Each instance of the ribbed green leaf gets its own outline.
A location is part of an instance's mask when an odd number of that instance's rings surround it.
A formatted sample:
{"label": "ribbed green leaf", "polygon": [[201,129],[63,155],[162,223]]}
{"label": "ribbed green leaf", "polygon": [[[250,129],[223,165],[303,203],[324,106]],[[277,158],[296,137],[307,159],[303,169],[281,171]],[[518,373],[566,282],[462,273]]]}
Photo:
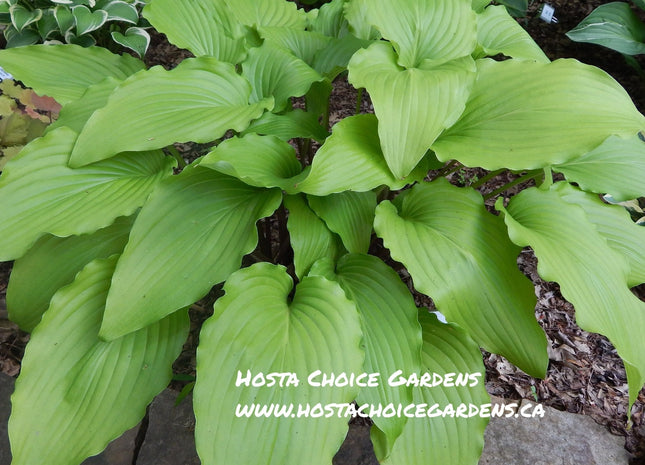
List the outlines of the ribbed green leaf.
{"label": "ribbed green leaf", "polygon": [[[443,324],[425,310],[421,310],[419,317],[423,331],[422,367],[424,373],[435,373],[441,376],[451,373],[469,374],[469,384],[465,386],[446,387],[442,385],[429,388],[413,387],[413,402],[418,405],[426,404],[430,410],[437,403],[437,408],[433,413],[451,406],[456,409],[463,405],[467,408],[471,405],[478,407],[491,403],[484,385],[485,370],[479,349],[466,332],[457,326]],[[484,445],[483,436],[488,420],[477,415],[467,418],[446,416],[410,418],[396,443],[388,460],[382,461],[383,465],[424,465],[431,464],[454,465],[477,465]]]}
{"label": "ribbed green leaf", "polygon": [[490,4],[490,0],[472,0],[472,9],[478,13],[481,13],[488,4]]}
{"label": "ribbed green leaf", "polygon": [[70,169],[67,165],[69,154],[77,134],[64,127],[51,132],[42,138],[35,140],[5,166],[0,182],[0,203],[3,207],[3,218],[0,224],[0,262],[21,257],[37,239],[46,233],[63,237],[93,232],[111,224],[116,217],[129,215],[142,205],[159,180],[171,174],[173,162],[160,151],[125,153],[111,159],[78,169]]}
{"label": "ribbed green leaf", "polygon": [[306,23],[306,15],[304,10],[300,10],[294,2],[290,2],[283,0],[224,0],[238,21],[243,24],[257,29],[263,27],[277,27],[304,30]]}
{"label": "ribbed green leaf", "polygon": [[309,206],[303,197],[299,195],[285,196],[284,203],[289,212],[287,225],[294,254],[295,272],[299,279],[306,275],[315,262],[323,258],[328,258],[334,261],[343,251],[343,247],[339,238],[327,227],[325,223]]}
{"label": "ribbed green leaf", "polygon": [[101,47],[91,48],[85,48],[74,45],[34,45],[17,49],[0,50],[0,62],[4,69],[22,81],[40,95],[47,95],[54,98],[63,105],[71,101],[79,99],[89,87],[102,81],[107,77],[111,77],[122,80],[144,68],[144,63],[127,54],[122,56],[116,55]]}
{"label": "ribbed green leaf", "polygon": [[563,296],[573,304],[576,310],[576,321],[582,329],[603,334],[609,338],[624,362],[628,378],[630,407],[635,400],[645,381],[645,353],[642,349],[642,335],[645,331],[645,303],[639,300],[628,288],[629,265],[625,257],[609,247],[607,241],[587,218],[583,209],[562,199],[556,189],[546,191],[531,187],[513,198],[505,210],[499,200],[495,207],[502,211],[512,240],[519,245],[530,245],[538,258],[538,271],[545,280],[558,282]]}
{"label": "ribbed green leaf", "polygon": [[605,237],[609,246],[629,261],[630,269],[627,284],[630,288],[645,282],[645,240],[645,228],[633,222],[627,210],[621,206],[604,204],[597,195],[587,193],[573,187],[567,183],[558,183],[555,189],[563,200],[569,203],[577,205],[583,208],[588,219],[596,228],[601,235]]}
{"label": "ribbed green leaf", "polygon": [[573,29],[566,33],[567,37],[574,41],[579,42],[591,43],[604,46],[627,55],[645,54],[645,25],[633,11],[628,3],[616,1],[599,6]]}
{"label": "ribbed green leaf", "polygon": [[503,5],[490,6],[477,16],[477,39],[485,54],[492,56],[501,53],[510,57],[521,59],[533,60],[546,63],[550,61],[541,49],[522,26],[509,14]]}
{"label": "ribbed green leaf", "polygon": [[187,312],[180,312],[135,333],[109,343],[100,341],[97,335],[116,257],[109,260],[96,260],[87,265],[71,285],[62,289],[54,296],[51,306],[33,333],[27,347],[12,399],[12,412],[9,422],[9,432],[14,465],[45,463],[52,465],[74,465],[102,451],[109,442],[139,422],[144,415],[146,406],[168,383],[172,375],[171,366],[181,349],[188,332]]}
{"label": "ribbed green leaf", "polygon": [[332,42],[332,38],[323,35],[319,33],[310,31],[277,27],[263,27],[260,31],[262,38],[273,45],[283,49],[289,51],[309,65],[313,67],[316,54],[325,48]]}
{"label": "ribbed green leaf", "polygon": [[459,324],[485,349],[503,355],[531,376],[544,376],[548,362],[545,335],[535,319],[534,311],[536,300],[532,283],[518,270],[516,261],[519,250],[509,240],[502,220],[486,211],[480,194],[471,189],[456,188],[441,178],[434,182],[417,185],[395,205],[388,201],[382,202],[376,209],[375,229],[394,259],[403,263],[412,276],[416,289],[432,297],[437,307],[449,321]]}
{"label": "ribbed green leaf", "polygon": [[391,41],[398,54],[398,64],[407,68],[413,68],[430,65],[435,66],[451,60],[469,55],[476,47],[476,18],[471,6],[471,0],[401,0],[394,2],[387,0],[366,0],[367,20],[378,29],[385,38]]}
{"label": "ribbed green leaf", "polygon": [[10,319],[19,325],[23,330],[31,332],[49,306],[52,296],[61,288],[73,282],[76,275],[82,268],[95,258],[107,258],[114,254],[120,254],[125,246],[134,218],[126,217],[116,219],[114,224],[91,234],[61,238],[49,235],[43,237],[22,257],[14,262],[7,290],[6,298]]}
{"label": "ribbed green leaf", "polygon": [[324,197],[308,196],[308,201],[310,206],[320,218],[324,220],[328,228],[339,235],[346,249],[352,253],[367,253],[370,243],[375,210],[377,202],[376,194],[372,191],[358,192],[347,191],[342,193],[332,194]]}
{"label": "ribbed green leaf", "polygon": [[569,59],[545,63],[513,60],[497,61],[487,59],[478,61],[478,77],[463,114],[458,122],[441,135],[432,147],[441,161],[456,159],[468,166],[478,166],[491,170],[506,168],[517,170],[540,168],[553,164],[562,164],[595,148],[612,134],[629,137],[645,127],[645,118],[637,111],[625,90],[604,71]]}
{"label": "ribbed green leaf", "polygon": [[252,86],[251,100],[252,104],[268,97],[274,97],[275,103],[274,111],[278,112],[284,110],[290,102],[290,97],[300,97],[307,93],[313,82],[324,79],[321,75],[300,59],[287,51],[269,43],[265,42],[262,46],[249,49],[246,60],[242,64],[242,74],[248,79]]}
{"label": "ribbed green leaf", "polygon": [[317,14],[310,27],[312,31],[321,33],[326,36],[339,38],[347,35],[349,31],[349,26],[347,20],[345,19],[344,12],[347,2],[346,0],[333,0],[320,6]]}
{"label": "ribbed green leaf", "polygon": [[[369,373],[380,373],[381,377],[377,388],[365,387],[361,389],[357,398],[358,405],[399,404],[408,404],[412,402],[412,388],[404,386],[390,386],[386,378],[400,369],[405,373],[417,373],[420,369],[420,357],[422,342],[422,336],[414,300],[407,287],[395,272],[378,258],[368,255],[349,254],[341,258],[336,269],[336,278],[348,297],[355,302],[361,316],[365,349],[365,357],[364,370]],[[405,416],[395,417],[376,417],[372,419],[378,429],[372,427],[372,439],[377,457],[381,459],[389,455],[392,446],[408,420]]]}
{"label": "ribbed green leaf", "polygon": [[[248,104],[251,89],[247,80],[236,73],[233,66],[210,57],[184,60],[175,70],[168,71],[158,66],[134,76],[123,83],[110,97],[106,106],[94,113],[81,133],[70,158],[70,166],[80,166],[107,158],[125,150],[147,150],[164,147],[175,142],[209,142],[222,136],[229,129],[240,131],[246,128],[251,120],[260,116],[272,103],[268,101]],[[115,137],[110,128],[118,131],[119,137]]]}
{"label": "ribbed green leaf", "polygon": [[200,161],[200,166],[206,167],[237,178],[251,186],[271,188],[278,187],[290,193],[295,193],[294,185],[307,173],[302,173],[302,168],[292,145],[273,136],[262,136],[255,134],[249,134],[241,138],[235,138],[227,139],[215,148]]}
{"label": "ribbed green leaf", "polygon": [[273,213],[282,200],[280,191],[253,188],[234,178],[198,166],[187,168],[179,175],[168,178],[157,187],[141,210],[134,224],[129,241],[117,266],[108,298],[100,337],[110,340],[146,326],[183,307],[191,304],[205,295],[213,285],[223,281],[241,265],[242,257],[254,249],[257,242],[256,221]]}
{"label": "ribbed green leaf", "polygon": [[[197,379],[194,392],[194,406],[196,417],[196,446],[203,465],[227,463],[254,464],[297,464],[328,465],[345,438],[348,418],[336,416],[315,418],[299,414],[297,410],[353,401],[358,391],[358,386],[318,387],[309,385],[308,377],[318,369],[324,373],[361,373],[364,355],[361,345],[361,331],[359,317],[354,304],[348,300],[338,284],[321,277],[306,277],[297,285],[292,302],[287,301],[293,285],[284,268],[266,263],[259,263],[231,275],[224,288],[226,294],[216,302],[213,315],[202,328],[197,356]],[[278,373],[294,373],[299,382],[297,386],[266,386],[236,385],[237,380],[246,377],[249,370],[251,375]],[[294,408],[283,417],[277,415],[236,417],[237,406],[270,406],[274,404]]]}
{"label": "ribbed green leaf", "polygon": [[368,11],[369,9],[368,0],[351,0],[346,3],[344,9],[345,17],[349,24],[349,29],[352,34],[361,39],[368,40],[377,40],[381,38],[380,32],[372,25],[372,21],[368,17]]}
{"label": "ribbed green leaf", "polygon": [[475,68],[473,60],[469,57],[429,69],[402,69],[397,65],[395,52],[386,42],[378,42],[363,50],[358,51],[349,62],[349,82],[357,88],[364,87],[369,91],[379,123],[378,132],[384,156],[391,171],[398,178],[406,177],[423,157],[437,137],[443,130],[455,123],[463,111],[475,76]]}
{"label": "ribbed green leaf", "polygon": [[608,193],[619,202],[640,197],[645,195],[645,144],[637,134],[628,139],[612,136],[607,139],[599,146],[590,152],[585,154],[566,163],[553,166],[553,170],[564,174],[568,180],[575,182],[585,190],[600,193]]}
{"label": "ribbed green leaf", "polygon": [[369,41],[356,38],[352,35],[347,35],[341,38],[333,38],[329,45],[317,52],[314,58],[313,67],[330,80],[334,80],[338,75],[346,70],[349,62],[355,52],[362,48],[366,48],[374,41]]}
{"label": "ribbed green leaf", "polygon": [[238,64],[245,56],[243,32],[240,26],[224,3],[205,0],[184,0],[180,2],[173,0],[155,0],[146,5],[143,11],[143,16],[159,31],[164,33],[168,38],[170,42],[181,48],[189,49],[195,56],[212,56],[222,61]]}
{"label": "ribbed green leaf", "polygon": [[315,140],[322,143],[329,134],[327,130],[318,122],[318,115],[310,111],[304,111],[300,109],[296,109],[279,115],[271,112],[266,112],[259,118],[251,123],[241,134],[256,133],[266,135],[272,135],[286,141],[296,138],[307,138]]}

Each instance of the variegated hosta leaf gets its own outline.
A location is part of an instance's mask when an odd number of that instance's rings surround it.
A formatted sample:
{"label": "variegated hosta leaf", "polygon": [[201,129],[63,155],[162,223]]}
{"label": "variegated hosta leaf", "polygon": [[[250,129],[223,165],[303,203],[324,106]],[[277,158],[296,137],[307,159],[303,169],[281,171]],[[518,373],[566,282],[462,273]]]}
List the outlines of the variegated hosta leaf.
{"label": "variegated hosta leaf", "polygon": [[[413,402],[418,405],[425,404],[430,408],[437,405],[434,414],[451,406],[456,410],[461,406],[468,408],[472,405],[478,408],[491,402],[484,385],[485,370],[479,349],[468,333],[455,325],[448,325],[440,323],[435,316],[421,309],[419,317],[423,332],[423,346],[421,354],[422,372],[442,375],[452,373],[468,375],[469,385],[452,387],[438,386],[413,388]],[[451,416],[421,417],[409,418],[404,430],[398,439],[389,458],[381,463],[385,465],[425,465],[429,464],[456,465],[477,465],[483,448],[483,434],[489,419],[476,415],[466,418],[456,418]]]}
{"label": "variegated hosta leaf", "polygon": [[309,206],[302,195],[293,195],[285,196],[284,203],[289,212],[287,226],[294,255],[294,263],[296,276],[300,279],[308,273],[312,265],[320,259],[327,258],[333,261],[344,252],[340,238],[329,229],[324,222]]}
{"label": "variegated hosta leaf", "polygon": [[274,136],[262,136],[255,134],[249,134],[241,138],[232,138],[226,140],[216,147],[201,160],[199,165],[237,178],[251,186],[271,188],[278,187],[290,193],[295,193],[294,185],[307,173],[303,172],[293,147],[288,143]]}
{"label": "variegated hosta leaf", "polygon": [[93,232],[111,224],[116,217],[131,214],[142,205],[159,180],[171,174],[174,161],[159,151],[124,153],[110,159],[78,169],[69,169],[67,162],[77,134],[68,128],[63,127],[49,133],[42,138],[33,141],[16,157],[6,164],[0,180],[0,205],[4,206],[0,226],[0,261],[10,260],[21,257],[38,238],[47,233],[63,237]]}
{"label": "variegated hosta leaf", "polygon": [[576,183],[585,190],[604,194],[609,193],[616,201],[623,201],[645,196],[645,186],[643,182],[645,178],[645,144],[637,134],[627,139],[615,136],[609,136],[602,144],[586,154],[562,164],[552,166],[553,170],[564,174],[567,179]]}
{"label": "variegated hosta leaf", "polygon": [[243,37],[243,30],[225,3],[208,0],[184,0],[180,2],[173,0],[154,0],[154,2],[147,3],[143,10],[143,16],[159,31],[163,32],[174,45],[190,50],[195,56],[212,56],[222,61],[237,64],[245,57],[245,43]]}
{"label": "variegated hosta leaf", "polygon": [[560,196],[557,187],[547,191],[534,188],[528,189],[513,197],[507,208],[503,208],[501,198],[495,206],[502,211],[511,239],[518,245],[530,245],[538,258],[538,272],[543,279],[558,282],[563,296],[574,305],[576,312],[576,321],[582,329],[603,334],[612,342],[625,365],[629,388],[630,407],[635,400],[645,381],[645,353],[642,349],[642,336],[645,331],[645,303],[639,300],[628,288],[629,266],[627,259],[609,246],[607,240],[598,232],[581,207],[569,203]]}
{"label": "variegated hosta leaf", "polygon": [[184,169],[181,174],[168,178],[157,187],[141,210],[135,221],[128,243],[117,265],[107,302],[101,337],[110,340],[146,326],[185,306],[189,305],[203,297],[214,285],[224,280],[241,265],[242,257],[253,250],[257,243],[256,221],[273,213],[281,202],[281,192],[277,190],[258,189],[247,185],[236,179],[206,168],[197,166]]}
{"label": "variegated hosta leaf", "polygon": [[300,191],[315,195],[322,196],[349,190],[361,192],[370,190],[385,184],[393,189],[399,189],[425,177],[428,170],[423,159],[409,176],[401,180],[397,179],[389,169],[380,147],[378,137],[378,120],[373,114],[363,114],[344,118],[333,127],[332,134],[319,149],[314,158],[309,176],[296,186]]}
{"label": "variegated hosta leaf", "polygon": [[487,212],[480,194],[472,189],[456,188],[440,177],[436,182],[419,184],[394,204],[388,201],[382,202],[376,209],[375,229],[394,259],[403,263],[411,274],[416,289],[433,298],[437,307],[449,321],[459,324],[486,350],[503,355],[527,373],[537,377],[544,376],[548,362],[545,335],[535,319],[534,311],[536,300],[532,283],[518,270],[516,261],[520,249],[512,244],[501,219]]}
{"label": "variegated hosta leaf", "polygon": [[329,134],[327,130],[318,122],[319,118],[317,114],[311,111],[306,111],[299,109],[295,109],[279,115],[271,112],[266,112],[259,118],[253,121],[241,134],[255,133],[265,135],[272,135],[286,141],[297,138],[303,138],[314,139],[322,144]]}
{"label": "variegated hosta leaf", "polygon": [[[390,386],[387,381],[387,377],[399,370],[406,374],[419,372],[422,337],[414,300],[407,287],[400,279],[397,273],[376,257],[368,255],[350,254],[344,256],[339,260],[334,278],[338,281],[348,297],[355,303],[361,317],[365,350],[364,372],[381,374],[378,386],[374,388],[366,387],[361,389],[357,398],[358,405],[368,404],[372,405],[401,404],[405,405],[412,402],[412,386]],[[389,455],[392,446],[408,420],[405,416],[395,417],[372,417],[376,427],[372,427],[372,439],[377,457],[381,459]]]}
{"label": "variegated hosta leaf", "polygon": [[[99,83],[107,77],[111,77],[122,80],[144,68],[144,63],[126,54],[121,56],[116,55],[101,47],[84,48],[76,45],[34,45],[32,46],[0,50],[0,62],[3,68],[30,87],[38,94],[51,96],[63,105],[79,98],[83,95],[89,86]],[[34,72],[37,68],[47,72]]]}
{"label": "variegated hosta leaf", "polygon": [[554,189],[564,201],[582,207],[589,221],[594,224],[599,233],[606,239],[609,246],[620,254],[629,262],[630,268],[627,283],[629,288],[645,282],[645,240],[645,228],[633,222],[627,210],[620,205],[610,205],[602,202],[598,196],[584,192],[566,183],[557,183]]}
{"label": "variegated hosta leaf", "polygon": [[12,400],[12,411],[9,423],[9,432],[14,465],[44,463],[55,465],[67,465],[78,464],[86,458],[102,451],[108,443],[139,422],[145,413],[146,406],[168,383],[172,375],[171,364],[180,352],[188,332],[189,323],[186,311],[178,312],[148,327],[112,342],[101,342],[97,336],[116,257],[106,260],[96,260],[87,265],[72,284],[57,292],[50,307],[32,334],[26,350]]}
{"label": "variegated hosta leaf", "polygon": [[90,10],[86,5],[77,5],[72,7],[72,14],[75,19],[75,30],[77,36],[81,36],[100,28],[108,20],[108,13],[103,10]]}
{"label": "variegated hosta leaf", "polygon": [[14,262],[7,290],[6,298],[10,319],[21,327],[25,331],[31,332],[49,306],[52,296],[61,288],[73,282],[77,273],[92,260],[98,258],[107,258],[115,254],[120,254],[125,246],[134,218],[130,217],[119,218],[111,225],[94,233],[62,238],[48,235],[43,237],[35,243],[24,256]]}
{"label": "variegated hosta leaf", "polygon": [[474,61],[469,56],[431,69],[401,69],[396,62],[396,54],[388,43],[378,42],[363,50],[358,51],[349,62],[349,82],[356,87],[365,87],[370,94],[379,123],[378,130],[381,146],[389,168],[395,176],[400,179],[408,175],[423,157],[442,131],[456,122],[464,110],[475,75]]}
{"label": "variegated hosta leaf", "polygon": [[139,20],[139,15],[137,9],[133,3],[129,3],[125,1],[115,0],[104,5],[101,9],[108,13],[108,21],[122,21],[134,24],[137,24]]}
{"label": "variegated hosta leaf", "polygon": [[252,27],[257,29],[263,27],[276,27],[288,29],[304,30],[306,23],[306,13],[302,10],[298,9],[296,3],[283,0],[224,0],[224,3],[229,7],[237,21],[247,26]]}
{"label": "variegated hosta leaf", "polygon": [[[167,71],[159,66],[137,74],[120,85],[110,97],[106,106],[94,112],[83,131],[79,135],[70,160],[70,166],[80,166],[107,158],[125,150],[146,150],[165,147],[175,142],[209,142],[222,136],[229,129],[240,131],[246,128],[251,120],[260,116],[273,103],[266,100],[252,104],[248,104],[251,89],[247,80],[236,73],[233,65],[221,62],[210,56],[185,60],[175,69]],[[114,131],[118,132],[119,137],[114,137]],[[105,130],[113,127],[113,131]]]}
{"label": "variegated hosta leaf", "polygon": [[441,135],[432,147],[441,161],[456,159],[468,166],[478,166],[491,170],[503,168],[522,170],[540,168],[554,164],[563,164],[597,147],[610,135],[632,136],[645,127],[645,117],[638,112],[625,90],[604,71],[571,59],[562,59],[547,63],[513,60],[499,61],[478,59],[478,76],[465,110],[459,121]]}
{"label": "variegated hosta leaf", "polygon": [[144,56],[148,48],[151,39],[149,34],[144,28],[138,27],[129,27],[123,34],[118,31],[112,31],[111,34],[112,40],[122,46],[128,48],[136,53],[140,57]]}
{"label": "variegated hosta leaf", "polygon": [[249,49],[246,60],[242,64],[242,74],[248,79],[252,86],[251,100],[252,104],[268,97],[273,97],[275,101],[274,111],[279,112],[285,109],[290,102],[290,97],[301,97],[307,93],[313,82],[323,80],[322,76],[303,61],[288,51],[266,42],[262,46]]}
{"label": "variegated hosta leaf", "polygon": [[510,15],[505,7],[501,5],[487,7],[482,13],[477,15],[477,39],[485,54],[491,56],[501,53],[507,56],[519,59],[533,60],[546,63],[550,61],[541,49],[522,26]]}
{"label": "variegated hosta leaf", "polygon": [[476,48],[476,17],[471,7],[471,0],[401,0],[394,2],[390,0],[364,0],[364,4],[367,9],[367,21],[376,27],[386,39],[391,41],[398,54],[397,64],[406,68],[410,68],[436,66],[448,61],[469,55]]}
{"label": "variegated hosta leaf", "polygon": [[[197,356],[197,379],[194,392],[194,406],[196,418],[195,439],[202,465],[212,465],[226,463],[255,464],[301,464],[328,465],[345,438],[348,418],[341,416],[315,418],[298,414],[299,410],[318,408],[334,403],[350,403],[359,391],[357,386],[331,387],[316,387],[308,384],[308,377],[317,370],[327,374],[362,373],[364,355],[361,345],[361,332],[359,316],[354,303],[347,299],[339,285],[320,276],[303,278],[296,288],[293,301],[288,300],[293,284],[284,268],[266,263],[259,263],[232,274],[224,286],[225,295],[216,302],[213,315],[202,328]],[[236,381],[264,374],[293,373],[299,381],[297,385],[275,386],[255,386]],[[276,404],[293,410],[282,415],[236,416],[241,408],[270,407]],[[322,375],[313,380],[321,381]]]}
{"label": "variegated hosta leaf", "polygon": [[358,192],[347,191],[342,193],[332,194],[324,197],[308,196],[308,201],[310,206],[320,218],[324,220],[328,228],[339,235],[347,251],[354,253],[367,253],[369,248],[373,226],[375,209],[377,202],[376,194],[372,191]]}

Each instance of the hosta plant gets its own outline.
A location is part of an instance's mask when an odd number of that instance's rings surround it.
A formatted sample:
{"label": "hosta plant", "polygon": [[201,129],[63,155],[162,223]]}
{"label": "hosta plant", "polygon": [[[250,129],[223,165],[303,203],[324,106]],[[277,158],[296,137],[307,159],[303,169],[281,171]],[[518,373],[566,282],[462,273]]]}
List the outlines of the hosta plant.
{"label": "hosta plant", "polygon": [[123,47],[132,50],[140,56],[144,55],[151,39],[145,28],[147,24],[141,20],[140,12],[145,0],[0,0],[0,24],[8,48],[41,43],[65,43],[86,46],[99,45],[116,51]]}
{"label": "hosta plant", "polygon": [[[645,147],[638,136],[645,122],[624,90],[602,70],[567,59],[551,62],[501,6],[488,6],[486,0],[336,0],[306,13],[285,0],[152,0],[144,9],[144,17],[176,45],[194,54],[171,71],[101,49],[68,45],[27,47],[0,51],[0,65],[40,93],[54,96],[63,106],[58,120],[7,164],[0,178],[0,260],[15,260],[7,294],[10,317],[31,335],[13,397],[9,428],[14,464],[77,464],[142,419],[147,403],[170,382],[172,365],[187,337],[189,307],[222,282],[224,288],[199,336],[193,404],[196,417],[195,440],[202,464],[329,464],[346,435],[351,403],[372,414],[371,438],[379,461],[390,464],[476,464],[482,448],[487,402],[480,348],[502,355],[531,376],[544,376],[548,363],[547,340],[534,315],[534,287],[515,264],[522,246],[533,247],[543,279],[557,281],[583,329],[607,335],[626,364],[630,406],[645,381],[645,305],[629,289],[645,280],[644,229],[634,224],[624,208],[602,202],[599,193],[621,202],[644,195]],[[332,89],[346,74],[349,83],[370,97],[375,113],[356,113],[329,126]],[[472,186],[458,187],[445,180],[450,171],[479,168],[479,180]],[[442,324],[427,308],[418,309],[409,287],[430,297],[449,323]],[[173,144],[191,142],[208,149],[187,165]],[[501,172],[514,180],[492,192],[477,189]],[[290,414],[243,415],[256,404],[264,408],[294,407]],[[337,380],[321,387],[322,378]]]}

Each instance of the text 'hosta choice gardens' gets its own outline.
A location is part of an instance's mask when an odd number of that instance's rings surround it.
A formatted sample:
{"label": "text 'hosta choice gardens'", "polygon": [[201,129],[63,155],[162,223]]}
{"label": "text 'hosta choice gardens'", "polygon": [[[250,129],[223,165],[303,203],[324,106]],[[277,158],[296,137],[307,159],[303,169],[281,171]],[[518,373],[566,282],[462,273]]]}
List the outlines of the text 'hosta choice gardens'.
{"label": "text 'hosta choice gardens'", "polygon": [[[382,464],[477,464],[488,416],[456,414],[460,409],[488,405],[480,347],[503,356],[529,375],[544,377],[548,363],[546,336],[535,319],[535,288],[516,266],[521,247],[530,246],[538,257],[541,278],[558,282],[582,329],[607,335],[625,363],[631,404],[645,381],[645,305],[629,289],[645,281],[645,232],[623,208],[600,200],[607,193],[619,202],[645,195],[645,144],[638,138],[645,121],[621,86],[599,69],[569,59],[550,61],[502,6],[489,6],[486,0],[336,0],[307,12],[284,0],[150,0],[142,15],[174,44],[194,54],[170,71],[99,47],[37,45],[0,51],[0,65],[40,94],[50,95],[62,105],[59,119],[6,164],[0,178],[0,261],[15,261],[6,297],[11,319],[31,334],[12,401],[10,437],[14,465],[74,465],[102,451],[107,443],[141,420],[149,403],[168,383],[189,329],[188,308],[223,282],[223,289],[199,335],[193,403],[197,451],[203,464],[329,464],[348,431],[346,415],[312,415],[314,407],[336,405],[373,414],[372,443]],[[535,180],[514,196],[501,189],[493,210],[476,188],[451,185],[443,175],[462,166],[512,174],[519,180]],[[337,77],[370,95],[375,114],[355,114],[329,126],[329,99]],[[303,415],[240,416],[249,405],[300,406]],[[186,166],[173,143],[199,143],[208,148]],[[409,287],[432,298],[447,324],[416,304]],[[406,415],[411,404],[428,416]],[[379,406],[390,406],[397,414],[385,416]]]}

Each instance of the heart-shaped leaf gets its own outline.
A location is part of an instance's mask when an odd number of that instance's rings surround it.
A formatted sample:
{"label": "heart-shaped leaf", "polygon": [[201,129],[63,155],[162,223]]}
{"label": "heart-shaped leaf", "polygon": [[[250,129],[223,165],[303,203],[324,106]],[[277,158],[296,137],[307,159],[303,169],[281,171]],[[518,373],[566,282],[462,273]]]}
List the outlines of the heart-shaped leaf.
{"label": "heart-shaped leaf", "polygon": [[42,15],[42,10],[38,9],[30,10],[19,4],[15,4],[10,7],[11,22],[17,31],[20,32],[26,27],[33,23],[34,23],[41,19]]}
{"label": "heart-shaped leaf", "polygon": [[111,34],[112,39],[117,43],[135,52],[140,57],[144,56],[150,43],[150,36],[145,29],[138,27],[131,27],[126,30],[124,35],[118,31],[113,31]]}
{"label": "heart-shaped leaf", "polygon": [[113,0],[100,8],[108,13],[108,21],[120,21],[137,24],[139,20],[139,14],[134,4],[119,0]]}
{"label": "heart-shaped leaf", "polygon": [[75,24],[75,18],[70,9],[63,5],[57,5],[54,9],[54,16],[56,20],[59,27],[60,32],[63,34],[67,33]]}
{"label": "heart-shaped leaf", "polygon": [[89,8],[83,5],[78,5],[73,7],[72,8],[72,13],[75,19],[76,31],[76,35],[80,36],[93,31],[101,27],[108,20],[108,12],[101,10],[91,11]]}

